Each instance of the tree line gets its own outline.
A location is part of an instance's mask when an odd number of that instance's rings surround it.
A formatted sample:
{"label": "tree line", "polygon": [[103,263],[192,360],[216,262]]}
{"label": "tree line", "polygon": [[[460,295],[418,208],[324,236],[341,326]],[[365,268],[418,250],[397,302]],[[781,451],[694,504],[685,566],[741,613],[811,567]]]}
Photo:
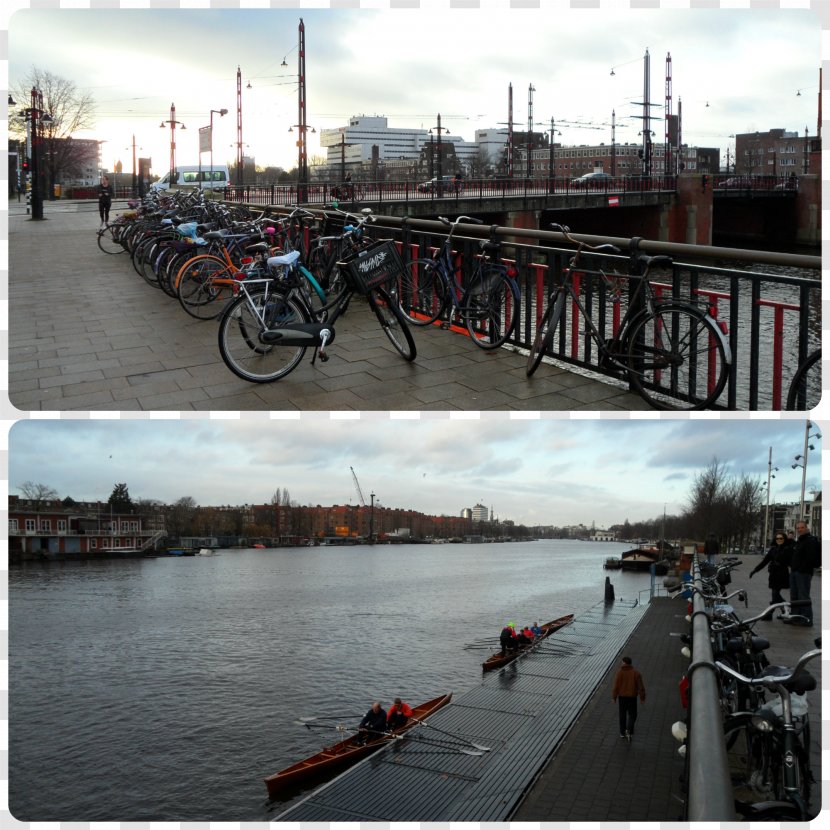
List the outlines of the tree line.
{"label": "tree line", "polygon": [[[632,522],[628,520],[609,528],[621,540],[645,539],[702,540],[712,533],[720,542],[723,551],[734,547],[743,550],[757,540],[763,519],[764,502],[762,481],[757,477],[730,474],[726,465],[715,458],[696,475],[680,515],[662,515]],[[154,499],[132,499],[127,483],[116,483],[106,503],[117,514],[163,515],[165,529],[170,537],[197,536],[217,536],[270,537],[275,535],[276,508],[280,509],[283,520],[282,530],[289,528],[294,535],[312,536],[310,511],[292,499],[287,487],[276,487],[268,503],[274,510],[241,506],[199,506],[192,496],[184,496],[169,505]],[[572,535],[567,529],[552,526],[531,528],[507,521],[475,524],[474,531],[487,535],[501,535],[517,538],[539,537],[566,538]],[[32,502],[37,510],[59,498],[57,492],[47,485],[27,481],[18,488],[24,498]],[[76,503],[68,496],[62,502],[67,508]],[[385,511],[396,512],[389,508],[376,507],[378,517]]]}

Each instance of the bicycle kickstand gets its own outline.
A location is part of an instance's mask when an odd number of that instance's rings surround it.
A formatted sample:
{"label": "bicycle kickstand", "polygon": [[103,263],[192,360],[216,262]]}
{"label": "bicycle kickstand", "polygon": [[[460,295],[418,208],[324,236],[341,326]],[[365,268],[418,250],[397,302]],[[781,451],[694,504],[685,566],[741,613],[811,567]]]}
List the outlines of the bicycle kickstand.
{"label": "bicycle kickstand", "polygon": [[323,329],[320,334],[321,339],[321,343],[315,350],[315,352],[311,362],[314,365],[318,356],[321,362],[328,362],[329,357],[326,351],[326,346],[331,338],[332,333],[330,329]]}

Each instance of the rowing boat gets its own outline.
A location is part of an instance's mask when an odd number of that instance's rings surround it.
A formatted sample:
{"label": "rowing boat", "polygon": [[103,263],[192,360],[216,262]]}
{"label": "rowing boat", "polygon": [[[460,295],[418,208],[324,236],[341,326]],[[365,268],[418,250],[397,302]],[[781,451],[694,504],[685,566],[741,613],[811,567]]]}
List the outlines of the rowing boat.
{"label": "rowing boat", "polygon": [[286,788],[300,786],[323,775],[344,769],[387,744],[398,739],[401,735],[439,709],[449,703],[452,696],[450,692],[413,708],[413,715],[404,726],[392,731],[387,735],[380,735],[363,745],[356,743],[357,733],[342,741],[327,747],[315,754],[266,778],[265,782],[269,796],[273,798]]}
{"label": "rowing boat", "polygon": [[500,651],[493,654],[482,664],[483,671],[490,671],[501,667],[511,662],[524,652],[532,648],[542,640],[551,635],[552,633],[570,623],[574,619],[574,614],[569,614],[546,623],[541,626],[542,633],[533,643],[522,646],[514,651],[506,652]]}

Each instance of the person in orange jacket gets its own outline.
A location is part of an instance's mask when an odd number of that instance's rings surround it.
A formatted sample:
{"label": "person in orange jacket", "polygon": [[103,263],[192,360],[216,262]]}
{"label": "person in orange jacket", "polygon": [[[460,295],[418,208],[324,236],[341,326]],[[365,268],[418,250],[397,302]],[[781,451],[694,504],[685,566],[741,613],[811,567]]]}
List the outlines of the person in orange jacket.
{"label": "person in orange jacket", "polygon": [[404,726],[413,714],[413,710],[407,703],[403,702],[400,697],[396,697],[393,704],[390,708],[387,715],[387,725],[390,730],[398,729]]}
{"label": "person in orange jacket", "polygon": [[633,668],[631,657],[623,656],[622,663],[615,676],[612,691],[612,700],[619,703],[620,738],[630,738],[634,733],[634,727],[637,717],[637,706],[638,696],[641,703],[645,703],[645,688],[641,673]]}

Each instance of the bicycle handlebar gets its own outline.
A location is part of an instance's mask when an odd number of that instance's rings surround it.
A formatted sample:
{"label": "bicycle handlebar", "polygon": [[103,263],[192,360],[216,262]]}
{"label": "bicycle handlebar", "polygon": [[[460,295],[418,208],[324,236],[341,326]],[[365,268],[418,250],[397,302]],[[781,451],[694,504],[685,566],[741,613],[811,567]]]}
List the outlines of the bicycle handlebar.
{"label": "bicycle handlebar", "polygon": [[789,675],[785,676],[762,675],[755,678],[749,678],[743,675],[727,664],[717,661],[715,663],[719,670],[723,671],[732,676],[739,681],[751,685],[761,685],[771,689],[790,682],[802,672],[808,662],[816,657],[820,657],[822,652],[820,648],[811,650],[801,656]]}

